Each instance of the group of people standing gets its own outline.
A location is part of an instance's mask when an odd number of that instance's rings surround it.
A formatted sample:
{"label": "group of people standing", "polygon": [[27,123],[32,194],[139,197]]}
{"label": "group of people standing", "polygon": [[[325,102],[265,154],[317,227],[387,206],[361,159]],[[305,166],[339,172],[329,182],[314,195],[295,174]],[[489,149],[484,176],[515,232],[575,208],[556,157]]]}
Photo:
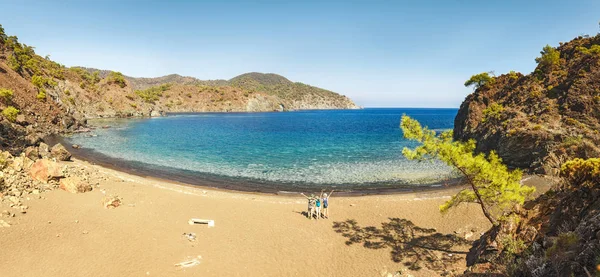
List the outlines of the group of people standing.
{"label": "group of people standing", "polygon": [[333,192],[333,190],[328,194],[321,191],[321,193],[318,197],[313,194],[307,196],[303,193],[300,194],[308,199],[308,208],[307,217],[312,220],[314,218],[318,219],[322,217],[327,219],[329,216],[329,205],[328,201]]}

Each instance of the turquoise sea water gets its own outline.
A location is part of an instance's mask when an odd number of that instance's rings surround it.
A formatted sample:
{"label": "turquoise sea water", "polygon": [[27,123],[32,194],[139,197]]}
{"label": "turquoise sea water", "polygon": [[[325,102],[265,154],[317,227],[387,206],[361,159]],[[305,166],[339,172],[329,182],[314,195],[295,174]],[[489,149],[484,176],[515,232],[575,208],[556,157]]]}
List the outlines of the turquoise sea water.
{"label": "turquoise sea water", "polygon": [[362,186],[368,185],[391,186],[402,184],[424,184],[448,178],[451,172],[448,167],[440,163],[407,161],[401,153],[404,146],[413,147],[415,143],[404,140],[399,125],[401,115],[405,113],[433,129],[441,131],[452,128],[457,109],[399,109],[334,110],[324,111],[303,111],[279,113],[219,113],[181,114],[158,118],[115,120],[90,122],[99,125],[111,125],[108,129],[98,128],[92,132],[74,135],[69,141],[110,157],[148,165],[244,180],[259,180],[287,186],[297,184],[311,185]]}

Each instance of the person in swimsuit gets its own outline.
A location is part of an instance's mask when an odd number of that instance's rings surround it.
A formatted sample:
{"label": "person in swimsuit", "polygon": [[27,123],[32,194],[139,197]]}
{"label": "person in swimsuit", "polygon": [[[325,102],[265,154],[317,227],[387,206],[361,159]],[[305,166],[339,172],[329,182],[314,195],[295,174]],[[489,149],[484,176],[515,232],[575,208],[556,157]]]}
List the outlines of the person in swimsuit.
{"label": "person in swimsuit", "polygon": [[308,199],[308,208],[307,217],[312,220],[314,216],[315,210],[315,199],[316,201],[314,194],[310,194],[312,195],[309,197],[302,193],[301,194],[301,195]]}
{"label": "person in swimsuit", "polygon": [[315,199],[315,211],[316,219],[318,220],[321,216],[321,199],[322,193],[321,196]]}
{"label": "person in swimsuit", "polygon": [[326,193],[323,194],[323,192],[321,196],[322,207],[323,217],[328,219],[329,218],[328,201],[333,192],[333,189],[329,194],[329,195]]}

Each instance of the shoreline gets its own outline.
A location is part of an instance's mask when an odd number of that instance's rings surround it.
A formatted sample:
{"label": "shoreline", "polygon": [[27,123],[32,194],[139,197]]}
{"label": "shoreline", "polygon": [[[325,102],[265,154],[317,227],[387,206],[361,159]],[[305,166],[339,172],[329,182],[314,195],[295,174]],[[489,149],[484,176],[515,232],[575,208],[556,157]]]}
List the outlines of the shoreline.
{"label": "shoreline", "polygon": [[137,176],[195,187],[236,192],[276,195],[293,195],[301,192],[308,193],[319,193],[322,188],[326,191],[334,189],[338,195],[349,196],[386,195],[403,194],[421,192],[432,192],[454,188],[464,187],[460,178],[439,181],[426,184],[397,184],[388,186],[377,184],[338,184],[334,185],[322,184],[290,184],[215,175],[174,168],[162,167],[135,161],[130,161],[111,157],[93,150],[84,147],[77,149],[72,147],[65,137],[54,135],[43,139],[51,146],[59,142],[67,148],[74,158],[92,164]]}

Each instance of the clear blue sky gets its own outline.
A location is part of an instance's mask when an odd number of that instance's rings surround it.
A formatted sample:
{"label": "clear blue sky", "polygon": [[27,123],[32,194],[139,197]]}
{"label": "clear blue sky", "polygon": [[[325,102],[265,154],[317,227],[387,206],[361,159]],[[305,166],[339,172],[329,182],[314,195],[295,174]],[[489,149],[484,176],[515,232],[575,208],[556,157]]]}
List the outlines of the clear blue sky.
{"label": "clear blue sky", "polygon": [[535,68],[534,59],[545,44],[557,46],[559,41],[567,41],[581,34],[597,34],[600,17],[600,0],[566,1],[452,1],[448,0],[432,1],[189,1],[154,2],[150,1],[25,1],[0,0],[0,21],[9,35],[17,35],[22,42],[35,47],[39,55],[50,54],[53,60],[69,66],[83,66],[120,71],[127,75],[139,77],[154,77],[174,73],[205,79],[228,79],[240,74],[253,71],[278,73],[290,79],[332,90],[349,96],[360,105],[374,107],[390,106],[401,107],[458,107],[470,90],[462,85],[472,74],[492,70],[499,74],[513,70],[529,73]]}

